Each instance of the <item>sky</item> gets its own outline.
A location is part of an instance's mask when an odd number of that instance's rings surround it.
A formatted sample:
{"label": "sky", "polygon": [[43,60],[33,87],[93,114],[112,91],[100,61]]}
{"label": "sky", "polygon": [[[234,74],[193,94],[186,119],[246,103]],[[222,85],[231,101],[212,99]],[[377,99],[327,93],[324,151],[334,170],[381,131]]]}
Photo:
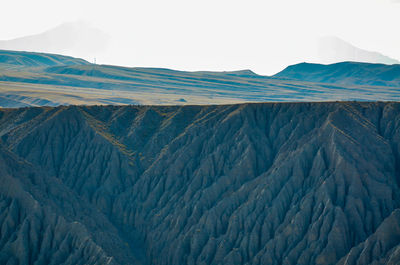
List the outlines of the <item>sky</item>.
{"label": "sky", "polygon": [[[5,0],[2,4],[3,13],[0,17],[0,40],[6,40],[40,33],[66,22],[82,21],[103,31],[111,37],[107,50],[95,55],[98,63],[132,66],[164,67],[182,70],[227,70],[250,69],[260,74],[272,74],[281,70],[288,65],[305,61],[313,61],[316,39],[325,36],[337,36],[360,48],[379,52],[396,59],[400,59],[400,0],[248,0],[244,1],[232,0],[204,0],[200,1],[186,0],[109,1],[60,0]],[[92,60],[92,55],[84,59]]]}

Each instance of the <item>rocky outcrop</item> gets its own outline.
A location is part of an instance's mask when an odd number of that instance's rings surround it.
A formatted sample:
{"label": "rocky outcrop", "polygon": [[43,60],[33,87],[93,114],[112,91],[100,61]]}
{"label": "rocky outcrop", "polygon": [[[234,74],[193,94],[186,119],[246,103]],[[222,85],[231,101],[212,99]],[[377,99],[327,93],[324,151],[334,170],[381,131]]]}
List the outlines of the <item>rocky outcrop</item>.
{"label": "rocky outcrop", "polygon": [[0,217],[1,232],[0,241],[0,264],[119,264],[135,264],[134,251],[128,249],[127,242],[122,240],[118,230],[110,223],[106,217],[56,179],[47,177],[45,173],[27,162],[6,151],[4,146],[0,152],[0,168],[1,172],[0,201],[1,212]]}
{"label": "rocky outcrop", "polygon": [[[397,264],[400,258],[399,214],[400,200],[399,178],[400,174],[400,103],[342,103],[274,103],[209,106],[110,106],[3,109],[0,113],[0,133],[2,141],[1,182],[2,228],[0,250],[0,260],[27,264],[52,260],[56,263],[144,264]],[[66,252],[62,238],[69,242]],[[29,229],[22,224],[29,223]]]}

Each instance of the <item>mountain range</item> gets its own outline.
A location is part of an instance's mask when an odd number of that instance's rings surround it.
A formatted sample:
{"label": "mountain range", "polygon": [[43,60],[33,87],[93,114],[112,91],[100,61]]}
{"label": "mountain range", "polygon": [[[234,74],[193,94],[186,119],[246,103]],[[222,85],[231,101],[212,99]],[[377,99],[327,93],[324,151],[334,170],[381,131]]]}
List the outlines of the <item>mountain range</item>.
{"label": "mountain range", "polygon": [[286,78],[292,80],[298,80],[312,82],[336,84],[346,86],[362,85],[375,86],[379,86],[400,87],[400,64],[387,65],[383,64],[376,64],[357,62],[344,62],[327,65],[307,63],[302,63],[290,66],[275,75],[274,77],[281,78]]}
{"label": "mountain range", "polygon": [[91,58],[102,52],[107,48],[110,38],[106,33],[87,23],[82,21],[76,21],[62,24],[38,34],[29,35],[7,40],[0,40],[0,49],[11,50],[37,52],[43,52],[61,54],[72,54],[80,57]]}
{"label": "mountain range", "polygon": [[[36,52],[44,52],[69,55],[82,58],[94,62],[97,57],[97,62],[110,62],[127,66],[132,65],[172,65],[162,58],[165,54],[151,43],[160,40],[149,38],[135,31],[131,32],[127,29],[117,34],[122,28],[114,29],[110,35],[89,22],[79,20],[77,21],[64,23],[36,34],[9,39],[0,40],[0,49]],[[249,62],[255,69],[275,73],[285,66],[306,60],[315,63],[327,64],[350,61],[372,63],[399,64],[399,61],[379,52],[363,49],[347,41],[336,36],[325,36],[314,39],[310,37],[298,38],[294,37],[286,40],[287,44],[283,44],[282,49],[266,44],[257,56],[266,60],[265,64],[260,63],[254,64]],[[175,51],[174,56],[180,56],[191,57],[190,53],[183,52],[186,47],[182,46],[180,52]],[[208,62],[219,55],[215,54],[201,64],[213,67],[213,63]],[[188,65],[178,58],[172,59],[178,68],[183,64]],[[199,64],[202,60],[193,56],[193,65]],[[235,51],[240,54],[245,51]],[[238,61],[232,60],[232,65]],[[294,49],[296,53],[289,53]],[[293,42],[297,44],[286,45]],[[244,52],[242,56],[248,56]],[[231,67],[225,63],[225,67]],[[153,55],[158,54],[154,59]]]}
{"label": "mountain range", "polygon": [[153,105],[200,104],[219,104],[253,102],[266,102],[356,100],[367,101],[381,100],[387,101],[400,99],[400,71],[399,65],[390,65],[349,62],[327,65],[304,63],[291,66],[273,76],[261,76],[249,70],[225,72],[211,72],[205,71],[191,72],[157,68],[134,68],[92,64],[82,59],[52,54],[0,50],[0,107],[51,106],[79,104],[91,105],[118,104],[149,104]]}
{"label": "mountain range", "polygon": [[157,68],[135,68],[93,64],[79,58],[53,54],[0,50],[0,264],[154,264],[158,265],[181,264],[282,264],[355,265],[400,264],[400,102],[400,65],[345,62],[327,65],[304,63],[290,66],[274,76],[261,76],[249,70],[222,72],[191,72]]}
{"label": "mountain range", "polygon": [[317,50],[318,54],[317,58],[319,63],[328,64],[348,61],[359,62],[371,63],[390,64],[399,64],[400,62],[397,60],[384,55],[378,52],[370,51],[363,49],[361,49],[337,37],[333,36],[326,36],[318,39]]}
{"label": "mountain range", "polygon": [[400,264],[400,104],[391,102],[326,102],[322,103],[270,103],[196,106],[71,106],[0,109],[0,228],[0,264],[288,264],[393,264]]}

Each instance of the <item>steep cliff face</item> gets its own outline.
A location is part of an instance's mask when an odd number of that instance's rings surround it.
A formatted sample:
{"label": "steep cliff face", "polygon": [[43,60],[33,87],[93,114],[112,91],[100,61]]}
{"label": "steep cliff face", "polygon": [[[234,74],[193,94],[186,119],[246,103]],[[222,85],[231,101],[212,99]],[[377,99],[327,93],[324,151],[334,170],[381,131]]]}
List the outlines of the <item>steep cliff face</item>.
{"label": "steep cliff face", "polygon": [[[0,133],[2,141],[1,178],[1,224],[0,259],[12,262],[31,263],[51,260],[55,263],[140,264],[382,264],[398,264],[400,260],[400,103],[343,103],[318,103],[252,104],[209,106],[110,106],[4,109],[0,113]],[[59,263],[55,256],[63,256]]]}
{"label": "steep cliff face", "polygon": [[83,201],[72,191],[57,179],[47,177],[46,173],[25,161],[18,158],[3,147],[0,153],[0,169],[1,173],[0,184],[0,206],[1,210],[0,219],[1,228],[0,245],[0,264],[119,264],[130,264],[135,262],[134,251],[129,251],[125,241],[121,240],[118,230],[111,224],[105,216],[88,204]]}

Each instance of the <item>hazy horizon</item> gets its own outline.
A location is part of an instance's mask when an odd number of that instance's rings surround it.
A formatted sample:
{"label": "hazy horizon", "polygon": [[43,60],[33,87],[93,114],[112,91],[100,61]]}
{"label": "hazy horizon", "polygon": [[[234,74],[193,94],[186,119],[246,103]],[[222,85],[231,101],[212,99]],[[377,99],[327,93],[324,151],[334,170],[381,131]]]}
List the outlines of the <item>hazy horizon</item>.
{"label": "hazy horizon", "polygon": [[[80,43],[73,43],[61,53],[72,56],[80,57],[92,62],[96,57],[97,63],[128,66],[160,67],[192,71],[200,70],[223,71],[250,69],[259,74],[270,75],[280,71],[289,65],[304,62],[323,62],[317,53],[319,40],[326,36],[336,37],[359,49],[379,53],[397,60],[400,59],[400,35],[394,33],[394,25],[400,25],[400,1],[357,0],[323,1],[310,0],[298,2],[294,1],[256,1],[246,2],[238,1],[200,2],[175,0],[166,2],[154,1],[128,3],[121,1],[110,3],[103,1],[63,1],[55,3],[47,0],[32,2],[22,0],[6,3],[6,13],[0,19],[4,26],[0,32],[0,39],[4,41],[43,33],[65,24],[76,24],[78,29],[86,27],[101,32],[101,37],[85,33],[78,33]],[[36,51],[43,52],[57,52],[63,49],[56,47]]]}

